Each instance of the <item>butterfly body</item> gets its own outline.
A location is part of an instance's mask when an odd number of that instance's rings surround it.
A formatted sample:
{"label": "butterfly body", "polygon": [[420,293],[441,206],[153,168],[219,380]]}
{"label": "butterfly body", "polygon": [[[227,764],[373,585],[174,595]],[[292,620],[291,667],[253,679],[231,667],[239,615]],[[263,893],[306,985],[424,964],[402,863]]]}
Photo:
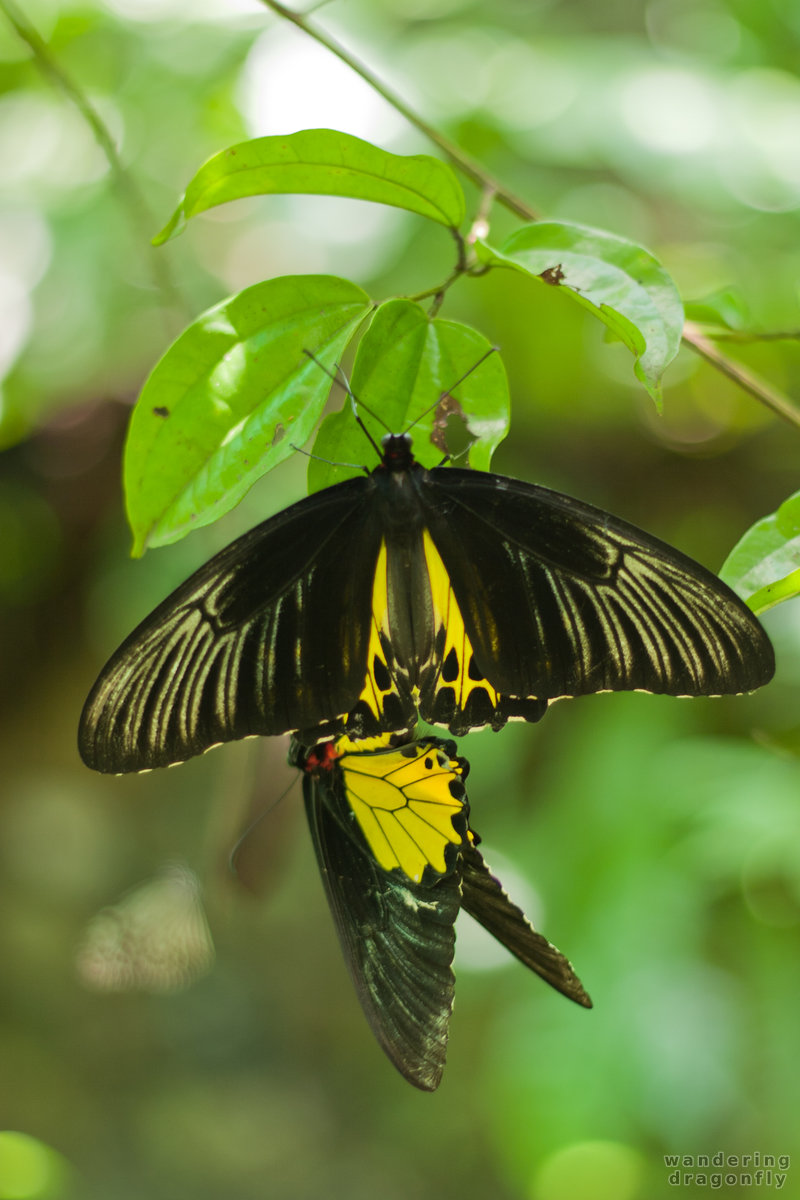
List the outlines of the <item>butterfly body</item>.
{"label": "butterfly body", "polygon": [[714,695],[752,690],[769,680],[775,667],[771,647],[761,626],[739,598],[705,568],[658,540],[604,512],[547,489],[493,474],[449,467],[426,469],[415,461],[406,434],[384,438],[382,461],[371,474],[344,481],[307,498],[262,523],[210,560],[145,619],[108,661],[86,703],[79,733],[80,752],[87,764],[101,771],[124,772],[169,765],[222,742],[252,735],[299,731],[306,743],[345,731],[360,738],[387,731],[410,731],[420,715],[459,736],[479,726],[501,727],[510,717],[537,721],[553,699],[608,690],[643,690],[678,695]]}

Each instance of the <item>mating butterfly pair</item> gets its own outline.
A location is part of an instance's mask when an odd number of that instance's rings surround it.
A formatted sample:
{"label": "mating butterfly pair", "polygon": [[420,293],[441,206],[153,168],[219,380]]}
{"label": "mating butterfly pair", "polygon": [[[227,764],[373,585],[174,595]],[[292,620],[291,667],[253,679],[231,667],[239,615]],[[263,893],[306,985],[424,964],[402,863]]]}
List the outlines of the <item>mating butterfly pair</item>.
{"label": "mating butterfly pair", "polygon": [[[383,860],[358,819],[354,759],[374,781],[368,791],[374,800],[384,784],[407,797],[392,781],[398,756],[413,767],[411,784],[441,804],[441,788],[425,764],[445,756],[450,784],[463,780],[466,765],[443,743],[409,743],[419,716],[460,736],[479,726],[501,727],[510,717],[537,721],[556,698],[630,689],[685,696],[745,693],[769,681],[775,668],[772,648],[759,622],[736,595],[701,565],[623,521],[564,495],[494,474],[444,467],[426,470],[414,460],[408,435],[388,435],[380,464],[371,474],[339,483],[288,508],[235,541],[187,580],[132,633],[104,667],[84,707],[78,737],[86,764],[103,772],[137,771],[181,761],[218,743],[259,734],[296,733],[295,763],[304,769],[307,810],[328,897],[363,1006],[380,1042],[407,1077],[422,1087],[435,1087],[441,1071],[452,992],[452,930],[457,910],[465,907],[538,973],[546,955],[532,929],[486,869],[467,826],[466,800],[438,815],[435,829],[449,831],[440,859],[429,857],[418,880],[401,854],[397,866]],[[417,979],[422,999],[415,1019],[430,1038],[401,1032],[402,1018],[388,1015],[391,973],[406,971],[408,1005]],[[558,966],[553,985],[588,1003],[568,963],[545,941]],[[348,742],[378,736],[383,755]],[[307,748],[337,738],[334,749]]]}

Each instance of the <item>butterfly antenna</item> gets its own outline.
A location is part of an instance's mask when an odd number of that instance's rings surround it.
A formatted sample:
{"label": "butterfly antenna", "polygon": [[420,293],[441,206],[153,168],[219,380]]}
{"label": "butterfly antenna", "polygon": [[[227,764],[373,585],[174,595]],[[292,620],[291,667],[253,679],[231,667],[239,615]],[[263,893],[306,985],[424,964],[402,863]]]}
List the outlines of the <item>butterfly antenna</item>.
{"label": "butterfly antenna", "polygon": [[251,836],[260,825],[263,820],[280,804],[295,785],[297,780],[290,782],[281,794],[264,807],[260,814],[248,825],[235,844],[229,855],[228,866],[231,874],[238,877],[239,873],[237,865],[240,853]]}
{"label": "butterfly antenna", "polygon": [[340,364],[336,363],[334,371],[327,367],[313,352],[304,347],[303,353],[325,374],[331,379],[333,383],[342,385],[347,394],[353,396],[346,376]]}
{"label": "butterfly antenna", "polygon": [[348,379],[340,364],[337,364],[335,373],[331,371],[310,351],[305,348],[304,353],[330,377],[335,383],[339,383],[343,386],[350,401],[355,421],[360,427],[375,451],[380,460],[383,456],[382,451],[365,425],[358,411],[359,406],[365,410],[376,422],[383,426],[387,433],[391,432],[381,417],[355,396]]}
{"label": "butterfly antenna", "polygon": [[370,468],[366,467],[362,464],[353,463],[335,462],[309,451],[304,448],[293,443],[289,443],[292,450],[316,461],[322,462],[329,466],[345,468],[360,471],[364,470],[367,474],[371,473]]}
{"label": "butterfly antenna", "polygon": [[500,349],[496,346],[491,346],[457,381],[441,392],[436,400],[426,409],[421,412],[407,428],[404,432],[409,433],[416,424],[441,404],[446,397],[451,396],[454,391],[488,359],[491,355]]}

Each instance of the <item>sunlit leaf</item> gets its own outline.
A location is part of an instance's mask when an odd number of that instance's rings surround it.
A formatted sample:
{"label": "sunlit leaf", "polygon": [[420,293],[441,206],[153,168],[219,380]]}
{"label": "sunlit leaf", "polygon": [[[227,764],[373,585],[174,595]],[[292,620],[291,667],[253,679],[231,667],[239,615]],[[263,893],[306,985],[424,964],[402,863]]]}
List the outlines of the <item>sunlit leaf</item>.
{"label": "sunlit leaf", "polygon": [[331,129],[316,129],[283,136],[262,137],[235,145],[209,159],[193,177],[168,225],[152,240],[157,246],[181,232],[190,218],[217,205],[248,196],[283,193],[307,193],[349,197],[402,208],[450,227],[458,227],[464,218],[465,206],[463,191],[452,169],[442,161],[426,155],[402,156],[392,154],[362,139]]}
{"label": "sunlit leaf", "polygon": [[[370,310],[369,298],[356,284],[331,276],[287,276],[255,285],[210,310],[192,323],[166,352],[146,382],[132,416],[125,456],[125,487],[129,518],[134,534],[134,554],[141,554],[145,547],[171,543],[234,507],[255,481],[306,441],[321,413],[331,385],[325,366],[331,371],[360,322]],[[312,362],[305,351],[311,351],[319,361]]]}
{"label": "sunlit leaf", "polygon": [[721,577],[742,596],[757,614],[800,594],[800,491],[790,497],[773,513],[759,521],[747,531],[730,553],[720,573]]}
{"label": "sunlit leaf", "polygon": [[558,222],[540,222],[518,229],[499,249],[478,241],[475,249],[481,263],[513,267],[549,286],[559,287],[601,320],[635,354],[635,373],[657,404],[661,404],[660,380],[667,365],[678,352],[684,320],[680,295],[667,272],[649,251],[621,237],[580,225]]}
{"label": "sunlit leaf", "polygon": [[[415,456],[424,466],[435,466],[463,444],[469,465],[488,470],[493,451],[508,431],[509,403],[507,376],[500,356],[483,336],[463,323],[429,318],[417,303],[395,299],[381,306],[359,344],[351,384],[359,414],[377,445],[386,432],[412,432]],[[349,401],[341,410],[326,417],[317,436],[309,466],[309,489],[313,491],[360,472],[362,464],[375,466],[376,456],[355,421]]]}

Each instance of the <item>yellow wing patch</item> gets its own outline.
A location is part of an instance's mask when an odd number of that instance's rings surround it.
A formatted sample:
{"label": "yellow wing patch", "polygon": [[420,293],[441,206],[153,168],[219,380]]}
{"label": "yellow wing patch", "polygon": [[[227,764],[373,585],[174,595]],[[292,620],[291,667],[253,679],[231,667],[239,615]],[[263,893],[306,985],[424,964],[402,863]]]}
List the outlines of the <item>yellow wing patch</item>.
{"label": "yellow wing patch", "polygon": [[418,743],[396,749],[370,753],[344,753],[340,759],[347,797],[360,828],[379,866],[386,871],[399,869],[414,882],[420,882],[427,867],[440,876],[448,872],[447,847],[463,845],[466,833],[465,797],[460,763],[435,747]]}
{"label": "yellow wing patch", "polygon": [[[498,709],[501,697],[477,666],[461,612],[452,589],[449,574],[426,528],[422,533],[422,543],[428,577],[436,655],[435,663],[424,664],[423,675],[434,665],[435,677],[429,679],[433,695],[437,696],[445,690],[453,695],[446,698],[445,710],[466,713],[471,696],[480,704],[480,718],[474,723],[483,724],[489,719],[483,714]],[[372,590],[371,620],[365,681],[356,705],[365,705],[380,724],[385,714],[389,698],[398,691],[399,684],[389,666],[392,644],[389,611],[387,546],[383,541],[376,561]],[[419,688],[410,680],[409,698],[415,703],[419,700]]]}
{"label": "yellow wing patch", "polygon": [[388,666],[386,654],[383,647],[383,640],[389,638],[387,563],[386,543],[382,542],[376,563],[373,584],[370,637],[367,658],[367,670],[364,687],[358,701],[367,705],[378,721],[383,711],[386,696],[396,689]]}
{"label": "yellow wing patch", "polygon": [[466,632],[462,615],[453,593],[448,572],[426,528],[423,532],[423,545],[429,577],[435,627],[443,630],[445,638],[441,659],[442,664],[435,686],[437,694],[444,687],[453,688],[457,708],[463,711],[472,692],[479,688],[486,693],[493,708],[498,705],[499,695],[474,663],[473,649]]}

